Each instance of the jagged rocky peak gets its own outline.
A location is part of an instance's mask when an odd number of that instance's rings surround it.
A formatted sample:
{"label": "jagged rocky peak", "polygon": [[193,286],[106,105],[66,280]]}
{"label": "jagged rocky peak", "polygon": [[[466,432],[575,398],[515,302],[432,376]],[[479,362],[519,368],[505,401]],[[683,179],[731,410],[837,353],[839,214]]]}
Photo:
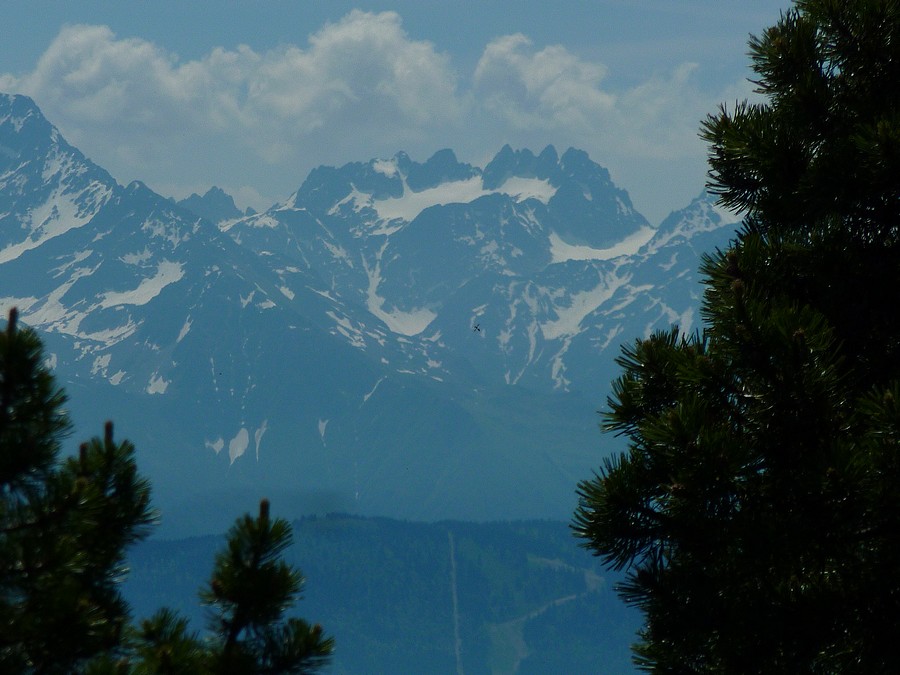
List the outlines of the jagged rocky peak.
{"label": "jagged rocky peak", "polygon": [[403,193],[403,179],[396,167],[402,163],[406,153],[399,153],[393,161],[375,160],[366,163],[358,162],[349,163],[339,168],[328,166],[321,166],[312,170],[297,192],[291,198],[290,203],[296,208],[307,208],[314,211],[328,211],[332,206],[355,190],[370,195],[376,199],[384,199],[400,197]]}
{"label": "jagged rocky peak", "polygon": [[448,182],[461,181],[476,177],[481,173],[479,169],[468,164],[459,162],[451,149],[444,149],[435,153],[423,164],[412,162],[408,166],[406,174],[407,185],[413,191],[418,192]]}
{"label": "jagged rocky peak", "polygon": [[193,213],[214,223],[218,223],[239,218],[245,214],[238,209],[232,197],[220,188],[213,185],[202,197],[195,192],[185,199],[175,202],[181,207]]}
{"label": "jagged rocky peak", "polygon": [[0,143],[3,147],[0,151],[0,161],[5,163],[21,157],[30,157],[36,154],[42,154],[50,144],[58,140],[58,133],[53,126],[43,115],[31,98],[20,95],[0,94]]}
{"label": "jagged rocky peak", "polygon": [[434,153],[424,164],[412,160],[406,152],[400,151],[389,159],[374,159],[367,162],[355,162],[346,164],[339,168],[324,166],[314,169],[291,199],[292,204],[297,207],[326,210],[355,190],[377,201],[402,197],[406,191],[419,192],[449,182],[463,181],[480,175],[480,169],[458,161],[452,150],[444,149]]}
{"label": "jagged rocky peak", "polygon": [[585,151],[573,148],[569,148],[562,156],[559,161],[559,180],[561,185],[566,182],[575,183],[586,200],[612,195],[622,200],[624,209],[633,209],[630,199],[626,191],[619,188],[614,184],[607,169],[593,161]]}
{"label": "jagged rocky peak", "polygon": [[494,190],[500,188],[510,177],[533,178],[548,180],[556,186],[559,170],[557,153],[553,145],[548,145],[537,157],[529,149],[513,150],[508,144],[503,147],[485,168],[483,174],[483,185],[486,190]]}
{"label": "jagged rocky peak", "polygon": [[704,189],[688,206],[670,213],[661,223],[654,237],[654,244],[658,245],[680,240],[688,240],[700,233],[720,230],[724,226],[738,223],[741,219],[740,215],[729,211],[718,204],[718,198]]}
{"label": "jagged rocky peak", "polygon": [[0,264],[11,260],[72,229],[83,227],[109,201],[119,186],[107,172],[86,159],[82,153],[68,144],[55,127],[45,118],[32,99],[24,96],[0,94],[0,234]]}
{"label": "jagged rocky peak", "polygon": [[[34,179],[46,182],[46,176],[57,175],[62,168],[80,166],[79,175],[87,172],[100,181],[111,184],[116,183],[107,172],[87,159],[79,150],[68,144],[56,128],[46,118],[32,99],[24,95],[0,94],[0,172],[14,171],[19,174],[20,187],[25,188],[21,181]],[[33,177],[30,172],[38,171]]]}
{"label": "jagged rocky peak", "polygon": [[569,148],[559,159],[557,173],[555,177],[557,188],[549,204],[555,220],[554,229],[568,243],[605,247],[612,246],[626,238],[651,229],[647,219],[635,210],[627,192],[614,184],[607,169],[594,162],[585,151]]}

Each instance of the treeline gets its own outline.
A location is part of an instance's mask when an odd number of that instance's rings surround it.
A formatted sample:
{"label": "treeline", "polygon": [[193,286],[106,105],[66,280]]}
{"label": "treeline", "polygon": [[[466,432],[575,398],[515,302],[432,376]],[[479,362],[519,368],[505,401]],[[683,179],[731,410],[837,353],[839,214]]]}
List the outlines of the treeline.
{"label": "treeline", "polygon": [[[632,672],[629,646],[639,625],[639,614],[625,607],[612,591],[616,576],[605,575],[596,558],[576,546],[567,523],[538,521],[499,523],[442,522],[426,523],[335,515],[294,521],[294,546],[284,553],[287,562],[303,570],[307,582],[300,607],[303,614],[316,617],[337,641],[329,673],[457,672],[450,546],[453,539],[461,663],[465,673],[536,673],[559,672],[622,673]],[[128,556],[131,570],[123,590],[138,615],[162,604],[174,607],[201,626],[205,616],[194,591],[206,572],[211,553],[223,544],[220,537],[200,537],[176,541],[145,541]]]}

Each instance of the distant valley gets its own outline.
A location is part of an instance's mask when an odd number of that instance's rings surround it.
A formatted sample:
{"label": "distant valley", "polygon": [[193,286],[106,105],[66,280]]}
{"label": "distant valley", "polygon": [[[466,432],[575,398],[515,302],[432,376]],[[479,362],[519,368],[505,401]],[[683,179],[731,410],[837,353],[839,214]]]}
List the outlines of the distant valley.
{"label": "distant valley", "polygon": [[[295,543],[286,556],[307,578],[303,598],[293,611],[311,622],[319,622],[336,641],[335,659],[326,672],[332,675],[363,673],[370,675],[397,673],[527,675],[562,673],[617,675],[634,672],[628,648],[641,621],[637,611],[626,607],[613,591],[616,576],[605,573],[598,560],[577,545],[565,523],[542,522],[466,523],[449,521],[418,523],[334,515],[322,518],[307,518],[294,522]],[[214,553],[223,545],[224,537],[200,537],[176,542],[153,540],[137,546],[130,556],[131,573],[124,587],[138,618],[148,616],[165,605],[190,618],[192,630],[204,630],[206,617],[197,597],[198,588],[208,581]]]}

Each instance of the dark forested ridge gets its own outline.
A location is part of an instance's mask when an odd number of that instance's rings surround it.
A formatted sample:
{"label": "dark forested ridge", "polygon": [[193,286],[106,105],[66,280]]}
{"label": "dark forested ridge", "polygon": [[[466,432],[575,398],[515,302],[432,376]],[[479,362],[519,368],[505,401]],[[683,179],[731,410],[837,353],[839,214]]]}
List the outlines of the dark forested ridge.
{"label": "dark forested ridge", "polygon": [[[631,673],[629,648],[640,617],[621,603],[612,590],[613,580],[590,554],[578,547],[566,523],[545,521],[501,523],[438,522],[421,523],[338,515],[294,521],[294,544],[284,557],[303,571],[307,581],[297,612],[321,622],[336,639],[335,657],[328,673]],[[205,619],[195,592],[207,576],[212,553],[222,545],[223,537],[203,537],[174,541],[154,540],[140,544],[130,555],[131,572],[124,588],[138,619],[165,604],[192,618],[192,628],[203,629]]]}

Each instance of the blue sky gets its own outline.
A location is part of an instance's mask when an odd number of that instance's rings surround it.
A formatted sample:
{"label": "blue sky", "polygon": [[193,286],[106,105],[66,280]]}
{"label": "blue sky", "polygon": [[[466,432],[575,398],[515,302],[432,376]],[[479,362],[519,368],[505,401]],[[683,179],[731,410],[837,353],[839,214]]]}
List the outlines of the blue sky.
{"label": "blue sky", "polygon": [[4,0],[0,25],[0,92],[30,94],[67,139],[125,183],[138,178],[165,195],[180,197],[218,185],[234,195],[239,205],[263,208],[289,197],[314,166],[389,157],[402,149],[421,162],[441,148],[453,148],[461,160],[483,165],[504,143],[539,151],[547,144],[585,149],[630,193],[636,207],[654,223],[698,194],[705,183],[706,149],[696,135],[701,119],[720,104],[752,96],[746,38],[776,22],[788,0],[557,0],[553,2],[469,0],[378,2],[247,0],[208,2],[81,0],[74,3]]}

